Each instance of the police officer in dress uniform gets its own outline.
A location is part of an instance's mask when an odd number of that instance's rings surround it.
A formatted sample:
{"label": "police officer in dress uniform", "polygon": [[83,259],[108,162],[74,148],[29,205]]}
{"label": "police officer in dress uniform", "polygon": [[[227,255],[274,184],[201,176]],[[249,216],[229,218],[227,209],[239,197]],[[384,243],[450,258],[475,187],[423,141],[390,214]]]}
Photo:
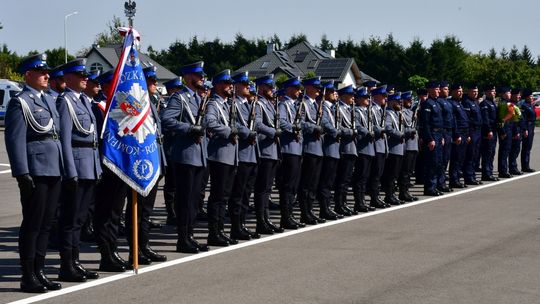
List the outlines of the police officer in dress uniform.
{"label": "police officer in dress uniform", "polygon": [[339,136],[341,131],[337,122],[339,115],[335,110],[335,105],[338,101],[338,95],[334,85],[334,80],[322,84],[326,96],[322,96],[323,110],[323,149],[324,154],[317,192],[317,198],[319,203],[320,209],[319,217],[328,220],[335,220],[344,217],[336,213],[330,208],[332,197],[332,190],[340,157],[340,153],[339,149],[340,145]]}
{"label": "police officer in dress uniform", "polygon": [[59,96],[58,95],[64,91],[66,87],[66,83],[65,83],[63,71],[62,72],[61,66],[59,66],[52,69],[49,73],[49,88],[46,92],[50,95],[55,99]]}
{"label": "police officer in dress uniform", "polygon": [[353,210],[357,212],[364,212],[376,210],[367,204],[365,200],[365,196],[367,184],[371,169],[371,163],[375,153],[374,145],[373,116],[370,110],[369,93],[367,87],[362,87],[356,90],[355,97],[355,102],[357,135],[356,139],[357,157],[354,166],[352,181],[353,194],[355,202]]}
{"label": "police officer in dress uniform", "polygon": [[521,166],[522,172],[535,172],[535,170],[530,167],[530,154],[533,144],[535,125],[536,118],[535,105],[535,100],[530,89],[525,89],[522,94],[524,99],[521,105],[521,115],[522,113],[521,128],[523,137],[522,139],[521,162]]}
{"label": "police officer in dress uniform", "polygon": [[[325,124],[322,108],[322,98],[316,101],[321,93],[321,87],[320,76],[302,80],[304,88],[303,100],[298,102],[302,102],[305,112],[305,121],[302,128],[303,138],[303,155],[301,169],[299,199],[301,214],[301,221],[311,225],[324,222],[327,220],[317,217],[313,212],[313,205],[316,198],[316,193],[322,166],[323,148],[323,124]],[[292,225],[291,229],[297,229],[297,225]]]}
{"label": "police officer in dress uniform", "polygon": [[400,171],[404,153],[404,130],[403,117],[401,109],[401,92],[396,92],[388,96],[388,103],[385,124],[385,134],[387,135],[388,151],[389,151],[382,177],[382,188],[385,193],[384,203],[391,205],[399,205],[405,202],[400,200],[394,195],[395,184]]}
{"label": "police officer in dress uniform", "polygon": [[496,89],[494,85],[487,85],[484,89],[485,98],[480,104],[482,116],[482,129],[481,150],[482,158],[481,156],[482,181],[496,181],[499,179],[493,175],[493,164],[496,150],[497,138],[497,104],[495,100],[496,93]]}
{"label": "police officer in dress uniform", "polygon": [[[147,265],[153,262],[162,262],[167,260],[167,257],[156,252],[150,247],[149,236],[151,226],[150,217],[153,211],[157,194],[159,181],[157,181],[146,197],[137,194],[137,209],[138,243],[138,263],[142,265]],[[151,117],[153,117],[156,129],[157,145],[160,157],[160,169],[161,175],[165,174],[167,169],[167,164],[164,150],[162,146],[162,136],[161,123],[157,108],[160,104],[159,94],[157,90],[156,67],[152,66],[143,69],[143,73],[145,78],[150,99],[150,103]],[[130,267],[133,263],[133,254],[134,250],[132,241],[133,229],[132,217],[133,207],[132,195],[129,192],[127,196],[126,215],[126,235],[130,249],[130,253],[128,262]]]}
{"label": "police officer in dress uniform", "polygon": [[[174,166],[168,166],[164,179],[163,192],[167,215],[166,222],[167,225],[176,225],[177,219],[174,210],[175,181]],[[181,91],[183,86],[182,77],[177,77],[163,83],[167,91],[168,98],[166,98],[162,107],[166,107],[170,98],[177,92]],[[173,164],[171,160],[173,143],[173,138],[167,133],[163,133],[163,148],[165,152],[167,163]],[[160,116],[161,114],[163,111],[160,112]]]}
{"label": "police officer in dress uniform", "polygon": [[500,98],[497,106],[498,112],[497,118],[498,124],[499,145],[498,156],[498,178],[509,178],[513,176],[508,171],[508,160],[511,148],[514,129],[513,126],[514,122],[512,121],[514,113],[513,105],[510,101],[511,93],[511,87],[502,87],[498,89]]}
{"label": "police officer in dress uniform", "polygon": [[[422,138],[418,135],[419,149],[416,161],[414,174],[415,176],[415,184],[424,184],[424,166],[425,168],[424,160],[424,156],[425,152],[422,148],[423,144],[422,142]],[[413,105],[412,109],[415,114],[414,117],[416,117],[416,129],[418,130],[422,128],[421,123],[422,123],[419,117],[421,114],[421,109],[425,102],[428,98],[428,91],[424,88],[420,88],[416,90],[418,98],[418,102]]]}
{"label": "police officer in dress uniform", "polygon": [[463,89],[460,84],[454,84],[450,87],[451,91],[451,96],[450,103],[452,104],[455,123],[453,127],[452,138],[451,160],[450,161],[449,171],[450,187],[453,188],[464,188],[468,186],[460,181],[463,176],[463,166],[467,149],[468,146],[471,140],[469,126],[469,117],[462,104],[463,98]]}
{"label": "police officer in dress uniform", "polygon": [[417,119],[413,110],[411,109],[412,105],[412,91],[406,91],[401,94],[402,104],[403,127],[404,137],[404,154],[398,181],[399,191],[399,199],[405,202],[410,202],[418,200],[418,198],[410,194],[409,189],[411,186],[411,177],[414,173],[415,164],[418,151],[418,139],[416,127]]}
{"label": "police officer in dress uniform", "polygon": [[79,252],[81,229],[87,218],[90,206],[95,198],[96,184],[101,177],[102,171],[100,162],[97,138],[96,120],[91,109],[91,98],[82,92],[86,89],[88,78],[85,59],[78,59],[67,63],[62,67],[67,87],[65,91],[57,97],[56,104],[60,117],[60,129],[63,154],[65,161],[65,178],[62,187],[59,222],[59,229],[61,237],[60,253],[61,261],[59,273],[59,280],[70,282],[83,282],[87,279],[94,279],[98,278],[97,272],[87,270],[79,263]]}
{"label": "police officer in dress uniform", "polygon": [[238,119],[236,103],[233,82],[231,77],[230,70],[225,70],[214,76],[212,83],[214,87],[214,93],[208,103],[207,112],[205,116],[205,123],[209,135],[208,150],[208,160],[211,180],[210,191],[210,195],[208,201],[208,225],[209,229],[208,238],[208,245],[221,246],[226,246],[239,243],[225,234],[223,230],[225,212],[233,185],[238,163]]}
{"label": "police officer in dress uniform", "polygon": [[178,234],[177,251],[185,253],[196,253],[209,250],[207,246],[199,244],[193,237],[193,227],[197,211],[197,207],[200,197],[200,190],[202,186],[202,180],[207,158],[206,137],[205,127],[202,120],[204,113],[204,102],[196,91],[204,89],[203,78],[205,74],[203,70],[204,63],[201,61],[181,67],[181,73],[185,82],[184,89],[171,97],[162,115],[162,125],[165,132],[169,132],[173,138],[172,158],[176,179],[175,209],[178,220]]}
{"label": "police officer in dress uniform", "polygon": [[98,78],[100,74],[100,70],[93,70],[88,73],[88,79],[86,88],[84,89],[84,93],[93,100],[98,96],[101,89],[100,84]]}
{"label": "police officer in dress uniform", "polygon": [[64,172],[64,162],[61,145],[59,138],[60,119],[52,96],[44,92],[47,88],[49,76],[45,54],[39,54],[23,59],[17,70],[23,75],[25,82],[24,89],[11,99],[7,109],[5,121],[5,143],[11,167],[12,176],[16,178],[20,190],[23,219],[19,231],[19,253],[22,272],[20,287],[23,292],[38,293],[61,289],[61,284],[48,280],[43,271],[51,222],[55,214],[61,190],[61,177]]}
{"label": "police officer in dress uniform", "polygon": [[514,109],[513,126],[513,134],[510,152],[509,159],[509,173],[512,175],[521,175],[523,174],[518,168],[517,160],[521,149],[521,144],[522,136],[521,123],[522,117],[519,104],[521,100],[521,89],[511,89],[511,98],[510,100],[513,105]]}
{"label": "police officer in dress uniform", "polygon": [[453,114],[453,109],[452,104],[448,101],[449,94],[449,83],[445,81],[440,81],[440,94],[437,100],[438,104],[442,108],[443,112],[444,130],[443,135],[445,144],[442,149],[442,169],[438,178],[437,185],[437,190],[444,192],[449,192],[453,191],[452,188],[448,187],[447,182],[446,174],[451,155],[452,130],[455,120]]}
{"label": "police officer in dress uniform", "polygon": [[358,213],[347,206],[347,192],[350,184],[357,155],[356,140],[357,133],[354,109],[355,92],[351,84],[338,90],[339,100],[335,105],[335,112],[337,112],[337,125],[339,126],[340,150],[341,156],[338,163],[337,174],[334,187],[334,211],[343,216],[349,216]]}
{"label": "police officer in dress uniform", "polygon": [[374,126],[373,127],[375,137],[374,141],[375,151],[375,155],[372,161],[369,186],[370,196],[371,196],[370,205],[376,208],[385,208],[391,206],[379,198],[379,193],[381,184],[380,180],[384,170],[386,156],[388,152],[387,139],[385,132],[386,114],[386,99],[387,95],[386,86],[382,85],[372,90],[371,93],[373,99],[372,110]]}
{"label": "police officer in dress uniform", "polygon": [[[274,79],[274,75],[271,74],[258,78],[254,81],[258,88],[258,92],[259,96],[258,100],[262,116],[262,125],[258,135],[258,142],[260,153],[258,168],[254,191],[254,199],[256,218],[256,234],[271,234],[282,231],[272,223],[268,217],[268,207],[271,191],[274,181],[278,161],[281,155],[281,136],[280,115],[276,99],[273,95]],[[280,196],[280,205],[288,203],[283,196]],[[292,211],[289,207],[289,214],[292,219]]]}
{"label": "police officer in dress uniform", "polygon": [[424,162],[424,195],[429,196],[439,196],[444,193],[437,189],[437,179],[442,169],[442,149],[444,144],[443,131],[444,122],[442,109],[436,100],[439,96],[439,81],[430,81],[425,85],[428,92],[428,99],[422,105],[420,112],[420,136],[422,140],[422,149],[425,149]]}
{"label": "police officer in dress uniform", "polygon": [[482,118],[481,109],[478,102],[478,86],[475,84],[471,84],[468,89],[467,94],[463,99],[462,106],[468,115],[469,119],[469,136],[471,139],[467,147],[465,155],[463,172],[465,184],[470,185],[479,185],[483,183],[476,178],[476,162],[478,158],[478,153],[480,153],[480,144],[481,136]]}

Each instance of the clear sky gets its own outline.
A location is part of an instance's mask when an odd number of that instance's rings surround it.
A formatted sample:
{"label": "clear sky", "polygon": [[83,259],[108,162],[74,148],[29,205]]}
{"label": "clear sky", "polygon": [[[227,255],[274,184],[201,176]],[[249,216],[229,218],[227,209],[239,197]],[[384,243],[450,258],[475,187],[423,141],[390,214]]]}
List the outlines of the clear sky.
{"label": "clear sky", "polygon": [[[324,1],[290,0],[256,1],[238,0],[226,1],[138,0],[134,27],[142,33],[143,51],[149,44],[158,50],[166,48],[176,40],[186,41],[195,35],[202,39],[212,40],[217,37],[223,41],[232,41],[236,33],[241,33],[247,38],[262,38],[277,34],[284,42],[293,34],[304,33],[313,44],[318,44],[323,33],[334,43],[351,38],[356,41],[373,36],[385,37],[391,32],[397,41],[407,46],[415,37],[423,40],[425,45],[429,45],[433,39],[452,34],[460,38],[465,48],[470,51],[487,53],[492,46],[499,52],[504,47],[509,50],[515,44],[520,51],[524,45],[528,45],[534,57],[540,55],[540,41],[539,36],[540,0],[515,0],[511,1],[493,0],[396,0],[378,1],[344,0]],[[0,21],[4,27],[0,32],[0,44],[6,43],[10,49],[22,55],[31,50],[42,51],[64,45],[64,16],[74,11],[79,13],[67,19],[68,50],[72,54],[91,45],[96,35],[106,29],[106,25],[115,15],[127,20],[124,14],[124,0],[50,0],[46,1],[30,0],[1,0]]]}

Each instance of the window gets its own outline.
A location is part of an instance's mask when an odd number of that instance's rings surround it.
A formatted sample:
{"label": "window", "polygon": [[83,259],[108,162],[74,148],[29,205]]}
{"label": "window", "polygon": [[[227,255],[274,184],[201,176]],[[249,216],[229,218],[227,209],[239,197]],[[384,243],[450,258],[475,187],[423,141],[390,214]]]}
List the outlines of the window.
{"label": "window", "polygon": [[307,67],[310,69],[316,68],[315,67],[317,62],[318,61],[314,59],[310,61]]}
{"label": "window", "polygon": [[5,91],[0,89],[0,106],[3,105],[4,101]]}
{"label": "window", "polygon": [[90,71],[99,70],[101,74],[103,71],[103,65],[101,63],[97,62],[93,63],[92,63],[90,67]]}
{"label": "window", "polygon": [[270,62],[268,61],[264,61],[261,66],[261,67],[259,68],[264,69],[268,67]]}

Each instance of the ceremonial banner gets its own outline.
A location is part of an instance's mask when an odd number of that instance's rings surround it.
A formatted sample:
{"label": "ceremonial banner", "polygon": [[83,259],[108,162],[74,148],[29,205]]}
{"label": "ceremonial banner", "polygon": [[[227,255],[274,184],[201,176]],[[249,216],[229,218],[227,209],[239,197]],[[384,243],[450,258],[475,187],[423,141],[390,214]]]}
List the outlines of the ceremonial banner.
{"label": "ceremonial banner", "polygon": [[112,80],[111,90],[108,94],[107,107],[104,126],[102,132],[102,140],[103,163],[132,188],[142,195],[146,197],[157,181],[160,174],[160,157],[157,142],[156,122],[152,114],[146,82],[136,48],[139,37],[138,33],[131,28],[122,28],[121,33],[125,36],[122,52]]}

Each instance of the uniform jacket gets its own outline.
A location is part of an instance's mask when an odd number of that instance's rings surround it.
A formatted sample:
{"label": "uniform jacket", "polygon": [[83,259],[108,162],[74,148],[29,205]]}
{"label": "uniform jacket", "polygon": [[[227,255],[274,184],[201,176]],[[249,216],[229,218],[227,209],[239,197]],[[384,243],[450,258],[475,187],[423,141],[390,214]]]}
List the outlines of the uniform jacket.
{"label": "uniform jacket", "polygon": [[438,131],[436,130],[442,131],[443,125],[443,116],[442,109],[436,101],[430,97],[421,105],[420,114],[419,116],[421,128],[420,129],[420,136],[424,143],[428,143],[435,140],[433,133]]}
{"label": "uniform jacket", "polygon": [[[356,145],[357,147],[357,153],[360,154],[372,156],[375,156],[375,151],[373,138],[368,136],[369,131],[368,120],[368,111],[369,111],[367,107],[361,107],[359,106],[355,108],[357,112],[356,119],[357,117],[357,131],[358,133]],[[372,119],[369,123],[374,123]]]}
{"label": "uniform jacket", "polygon": [[259,97],[258,104],[260,108],[261,118],[261,123],[257,129],[258,135],[258,143],[259,147],[260,157],[266,159],[278,160],[281,152],[277,150],[280,148],[276,142],[275,137],[276,127],[278,128],[281,126],[276,126],[276,110],[273,102],[264,98],[265,97]]}
{"label": "uniform jacket", "polygon": [[353,128],[353,124],[351,118],[351,106],[348,105],[341,101],[336,104],[340,113],[340,121],[341,131],[340,150],[341,154],[357,155],[356,140],[354,136]]}
{"label": "uniform jacket", "polygon": [[374,124],[373,127],[375,138],[375,149],[376,153],[388,153],[387,139],[386,135],[382,135],[385,128],[385,123],[383,120],[383,110],[379,104],[373,103],[372,107],[373,121]]}
{"label": "uniform jacket", "polygon": [[238,97],[236,101],[236,105],[238,110],[238,125],[239,141],[238,145],[239,153],[239,161],[249,163],[257,163],[257,159],[259,156],[259,150],[257,141],[257,137],[255,137],[256,141],[255,144],[248,142],[248,138],[251,132],[249,128],[250,118],[252,107],[255,106],[255,119],[253,125],[255,129],[255,133],[262,123],[261,118],[260,108],[257,103],[251,104],[245,99]]}
{"label": "uniform jacket", "polygon": [[325,157],[329,157],[339,159],[340,157],[340,144],[338,140],[338,136],[340,133],[339,127],[336,123],[336,114],[334,105],[328,101],[324,101],[323,110],[323,130],[324,134],[323,141],[323,153]]}
{"label": "uniform jacket", "polygon": [[404,155],[404,133],[403,131],[404,127],[402,123],[400,127],[400,113],[392,109],[388,108],[386,117],[385,130],[387,135],[388,149],[389,154],[400,155]]}
{"label": "uniform jacket", "polygon": [[497,106],[495,100],[484,99],[480,104],[481,113],[482,117],[482,134],[485,138],[489,132],[493,132],[495,135],[497,128]]}
{"label": "uniform jacket", "polygon": [[455,121],[453,128],[453,140],[457,140],[460,136],[463,141],[469,136],[469,117],[467,113],[462,105],[462,103],[458,100],[451,99],[450,101],[452,105],[454,113]]}
{"label": "uniform jacket", "polygon": [[[305,104],[301,103],[296,104],[294,100],[287,97],[279,103],[280,119],[280,127],[283,132],[280,139],[281,141],[281,152],[285,154],[302,155],[302,150],[303,142],[302,131],[304,130]],[[302,129],[298,135],[294,130],[293,132],[293,126],[297,114],[297,110],[302,106],[302,111],[300,115],[300,119],[299,123]],[[311,128],[311,133],[313,130],[313,125],[309,125],[306,127]],[[310,132],[309,128],[306,132]]]}
{"label": "uniform jacket", "polygon": [[448,99],[444,98],[439,98],[438,97],[437,102],[442,109],[443,111],[443,128],[447,131],[451,131],[454,124],[453,108],[452,105]]}
{"label": "uniform jacket", "polygon": [[234,121],[230,121],[230,116],[232,107],[232,103],[228,99],[224,99],[218,95],[214,95],[208,102],[207,111],[205,117],[205,122],[209,136],[208,147],[208,159],[212,161],[223,163],[229,165],[238,165],[238,143],[234,144],[231,139],[231,131],[233,127],[238,129],[238,118]]}
{"label": "uniform jacket", "polygon": [[468,98],[464,98],[462,105],[468,115],[470,124],[471,131],[475,129],[477,129],[481,128],[483,121],[480,107],[477,101],[471,100]]}
{"label": "uniform jacket", "polygon": [[[305,112],[305,121],[303,127],[303,154],[310,154],[322,157],[323,155],[323,139],[322,134],[318,139],[314,132],[314,128],[318,125],[316,125],[318,105],[316,101],[311,99],[306,95],[303,100],[306,111]],[[322,127],[324,115],[321,119],[321,127]]]}
{"label": "uniform jacket", "polygon": [[403,111],[403,119],[404,127],[405,143],[404,151],[418,151],[418,137],[416,128],[413,124],[413,120],[414,112],[412,109],[404,108]]}
{"label": "uniform jacket", "polygon": [[521,109],[522,116],[521,125],[521,129],[524,130],[530,130],[531,128],[534,130],[536,118],[536,114],[534,106],[527,102],[523,102],[520,107]]}

